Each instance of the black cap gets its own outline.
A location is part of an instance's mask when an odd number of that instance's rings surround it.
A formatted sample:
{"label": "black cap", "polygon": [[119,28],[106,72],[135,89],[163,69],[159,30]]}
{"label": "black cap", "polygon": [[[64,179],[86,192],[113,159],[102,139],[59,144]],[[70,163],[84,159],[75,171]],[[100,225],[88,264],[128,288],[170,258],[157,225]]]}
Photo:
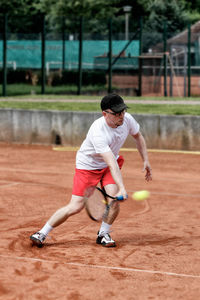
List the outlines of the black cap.
{"label": "black cap", "polygon": [[112,111],[118,113],[129,107],[124,103],[124,101],[119,95],[115,94],[110,94],[105,96],[104,96],[102,100],[101,101],[101,107],[102,111],[106,110],[107,109],[111,109]]}

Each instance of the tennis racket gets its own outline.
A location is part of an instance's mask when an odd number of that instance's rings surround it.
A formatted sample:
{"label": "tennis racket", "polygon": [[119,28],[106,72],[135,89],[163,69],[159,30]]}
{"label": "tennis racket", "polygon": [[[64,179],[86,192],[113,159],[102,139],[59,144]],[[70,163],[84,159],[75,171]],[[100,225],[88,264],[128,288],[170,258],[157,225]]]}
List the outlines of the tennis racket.
{"label": "tennis racket", "polygon": [[[88,215],[93,221],[97,221],[98,222],[100,221],[108,215],[110,207],[113,203],[113,201],[122,201],[124,200],[123,196],[120,196],[114,197],[106,193],[105,190],[98,187],[90,187],[87,191],[85,195],[85,208]],[[108,199],[109,198],[113,200],[109,205]]]}

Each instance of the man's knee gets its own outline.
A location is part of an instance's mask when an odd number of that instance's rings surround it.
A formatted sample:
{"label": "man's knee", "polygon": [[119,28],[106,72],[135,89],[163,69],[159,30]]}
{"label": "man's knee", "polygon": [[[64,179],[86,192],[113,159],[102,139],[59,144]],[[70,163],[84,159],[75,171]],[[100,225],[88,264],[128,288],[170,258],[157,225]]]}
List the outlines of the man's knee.
{"label": "man's knee", "polygon": [[69,209],[71,214],[75,214],[80,212],[83,209],[84,205],[84,201],[83,197],[77,196],[75,196],[73,195],[69,204],[68,205],[68,209]]}

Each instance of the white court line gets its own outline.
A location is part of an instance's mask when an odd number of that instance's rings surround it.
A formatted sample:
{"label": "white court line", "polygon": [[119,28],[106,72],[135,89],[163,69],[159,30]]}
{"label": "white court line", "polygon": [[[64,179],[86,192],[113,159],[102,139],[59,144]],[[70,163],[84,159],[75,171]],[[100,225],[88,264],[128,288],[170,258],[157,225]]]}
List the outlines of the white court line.
{"label": "white court line", "polygon": [[22,183],[20,182],[12,182],[14,183],[9,183],[1,185],[0,184],[0,188],[4,188],[16,185],[20,185]]}
{"label": "white court line", "polygon": [[[32,170],[28,169],[12,168],[8,168],[0,167],[0,170],[3,171],[18,172],[34,174],[56,174],[57,176],[58,172],[55,171],[51,171],[47,169],[43,170]],[[73,174],[73,171],[69,172],[67,169],[65,172],[63,172],[59,170],[59,175]]]}
{"label": "white court line", "polygon": [[16,260],[33,261],[31,262],[37,261],[35,262],[51,263],[55,263],[63,265],[75,266],[77,267],[92,268],[108,270],[114,270],[132,272],[136,272],[154,274],[158,274],[162,275],[180,277],[193,278],[200,279],[200,275],[196,275],[180,273],[169,272],[152,270],[139,269],[135,268],[118,267],[102,265],[96,265],[79,263],[69,262],[62,262],[54,260],[46,260],[38,258],[34,258],[13,256],[0,255],[0,257],[5,258]]}
{"label": "white court line", "polygon": [[[194,198],[200,198],[200,195],[196,194],[186,194],[174,193],[158,192],[151,192],[151,195],[155,195],[170,196],[186,197],[189,198],[187,197]],[[39,183],[35,182],[37,183],[31,182],[14,182],[12,183],[7,183],[6,185],[6,183],[2,185],[0,185],[0,189],[3,188],[4,188],[8,187],[22,184],[27,185],[38,185],[45,186],[49,184],[43,183]],[[127,190],[127,192],[131,193],[136,192],[136,190]]]}
{"label": "white court line", "polygon": [[[159,192],[151,192],[151,195],[158,195],[169,196],[173,196],[186,197],[199,198],[200,196],[200,195],[190,194],[171,193]],[[8,187],[22,184],[29,185],[40,185],[45,186],[49,184],[34,183],[30,182],[12,182],[14,183],[9,183],[1,185],[0,184],[0,189],[3,188],[4,188]],[[136,190],[127,190],[127,192],[131,193],[136,192]]]}
{"label": "white court line", "polygon": [[[66,171],[61,171],[60,169],[58,173],[58,171],[52,171],[47,169],[43,170],[33,170],[27,169],[13,168],[9,168],[1,167],[0,165],[0,171],[13,172],[31,174],[42,174],[49,175],[47,174],[65,175],[72,175],[74,174],[74,170],[70,170],[72,171],[66,169]],[[174,181],[175,180],[179,182],[193,182],[193,183],[198,181],[199,183],[198,179],[194,179],[188,180],[190,179],[180,178],[165,177],[163,178],[159,178],[159,180],[164,181],[168,180],[169,181]]]}

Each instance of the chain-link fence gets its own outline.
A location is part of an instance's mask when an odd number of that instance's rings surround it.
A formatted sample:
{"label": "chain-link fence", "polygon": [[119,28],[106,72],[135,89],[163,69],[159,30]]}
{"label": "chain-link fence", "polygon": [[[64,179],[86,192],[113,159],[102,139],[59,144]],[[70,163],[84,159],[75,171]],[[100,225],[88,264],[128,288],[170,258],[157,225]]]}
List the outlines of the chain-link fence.
{"label": "chain-link fence", "polygon": [[[159,34],[143,28],[142,22],[133,26],[133,20],[129,23],[129,33],[123,23],[116,18],[100,22],[101,26],[91,33],[90,27],[95,25],[94,20],[85,20],[81,18],[72,21],[76,23],[71,31],[69,18],[61,30],[46,29],[45,18],[41,19],[40,32],[13,34],[7,25],[7,17],[1,19],[4,29],[0,37],[0,78],[2,85],[2,95],[10,95],[19,93],[60,93],[64,94],[71,93],[91,93],[95,94],[115,91],[125,95],[140,96],[191,96],[200,95],[200,22],[188,27],[177,35],[168,31],[167,27],[163,23],[163,33]],[[66,20],[63,16],[62,22]]]}

